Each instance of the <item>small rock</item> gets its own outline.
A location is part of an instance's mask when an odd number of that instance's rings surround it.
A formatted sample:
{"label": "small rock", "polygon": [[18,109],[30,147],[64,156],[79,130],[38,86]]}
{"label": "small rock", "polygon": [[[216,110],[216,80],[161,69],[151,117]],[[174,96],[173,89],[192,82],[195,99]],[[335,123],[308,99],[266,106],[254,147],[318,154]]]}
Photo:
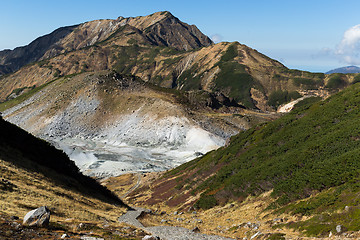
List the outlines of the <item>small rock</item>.
{"label": "small rock", "polygon": [[66,233],[62,235],[61,238],[62,239],[68,238],[70,236],[68,235]]}
{"label": "small rock", "polygon": [[11,225],[13,227],[18,230],[19,229],[21,228],[21,224],[20,224],[16,222],[12,222]]}
{"label": "small rock", "polygon": [[345,211],[349,211],[350,207],[349,206],[345,206]]}
{"label": "small rock", "polygon": [[201,230],[197,227],[194,228],[190,231],[197,233],[201,232],[199,231]]}
{"label": "small rock", "polygon": [[333,236],[331,235],[333,235],[331,231],[330,230],[329,237],[329,238]]}
{"label": "small rock", "polygon": [[336,228],[337,233],[341,233],[342,231],[342,225],[337,225]]}
{"label": "small rock", "polygon": [[177,215],[178,213],[176,210],[173,214],[173,215]]}
{"label": "small rock", "polygon": [[192,214],[194,214],[194,215],[198,213],[195,211],[193,211]]}
{"label": "small rock", "polygon": [[14,221],[15,220],[19,220],[19,217],[15,216],[11,216],[10,219]]}
{"label": "small rock", "polygon": [[46,226],[49,224],[50,216],[50,211],[46,206],[42,206],[27,213],[24,218],[23,223],[23,225],[32,226],[37,226],[41,227]]}
{"label": "small rock", "polygon": [[204,222],[200,219],[194,219],[194,222],[200,223]]}
{"label": "small rock", "polygon": [[157,236],[147,235],[143,237],[142,240],[159,240],[161,239]]}
{"label": "small rock", "polygon": [[84,240],[104,240],[104,238],[91,237],[85,236],[83,236],[79,239]]}

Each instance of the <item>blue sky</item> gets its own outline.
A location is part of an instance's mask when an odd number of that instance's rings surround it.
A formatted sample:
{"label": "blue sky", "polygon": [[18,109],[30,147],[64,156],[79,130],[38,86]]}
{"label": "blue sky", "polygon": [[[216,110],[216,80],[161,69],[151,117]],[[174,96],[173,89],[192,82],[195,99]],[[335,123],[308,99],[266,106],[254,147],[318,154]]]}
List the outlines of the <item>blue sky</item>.
{"label": "blue sky", "polygon": [[335,68],[350,65],[360,65],[360,19],[359,15],[360,1],[356,0],[243,0],[216,1],[188,0],[177,1],[113,0],[94,1],[90,0],[65,0],[59,1],[31,0],[13,0],[0,2],[0,50],[26,45],[39,36],[49,33],[59,27],[77,24],[87,21],[106,18],[114,19],[121,15],[125,17],[147,15],[157,11],[167,10],[184,22],[196,25],[205,34],[217,40],[226,41],[238,41],[251,47],[281,62],[288,67],[298,69],[316,72],[323,72]]}

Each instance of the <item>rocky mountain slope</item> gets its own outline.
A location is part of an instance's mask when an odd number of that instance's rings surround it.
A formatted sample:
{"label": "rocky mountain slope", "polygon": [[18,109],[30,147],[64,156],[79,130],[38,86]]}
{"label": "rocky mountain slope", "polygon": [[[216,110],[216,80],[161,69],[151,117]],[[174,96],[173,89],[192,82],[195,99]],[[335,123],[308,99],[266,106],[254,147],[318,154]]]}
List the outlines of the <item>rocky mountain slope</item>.
{"label": "rocky mountain slope", "polygon": [[291,70],[251,48],[236,42],[214,44],[195,27],[183,23],[168,12],[159,12],[148,16],[113,20],[98,20],[72,27],[57,40],[50,41],[56,45],[50,45],[38,62],[26,65],[14,73],[0,77],[0,98],[3,102],[0,107],[6,119],[39,136],[55,143],[76,161],[83,171],[99,176],[103,174],[111,175],[132,171],[158,171],[168,169],[225,144],[227,138],[262,121],[277,118],[274,114],[265,113],[274,110],[284,103],[309,95],[325,97],[357,80],[357,76],[336,74],[328,75]]}
{"label": "rocky mountain slope", "polygon": [[[168,169],[178,165],[225,144],[225,140],[232,135],[255,124],[267,120],[266,114],[262,115],[246,116],[245,109],[221,95],[217,96],[206,93],[185,93],[175,90],[164,89],[142,81],[134,76],[125,76],[112,71],[107,71],[96,73],[85,73],[70,77],[63,77],[40,88],[36,88],[20,97],[2,104],[7,110],[3,111],[4,118],[13,123],[42,138],[53,142],[70,156],[82,170],[91,175],[117,175],[125,172],[138,171],[158,171]],[[268,118],[276,117],[268,113]]]}
{"label": "rocky mountain slope", "polygon": [[115,204],[124,205],[120,199],[99,184],[94,179],[85,176],[80,173],[78,168],[62,151],[58,150],[46,142],[35,137],[14,125],[13,125],[0,118],[0,130],[1,128],[0,143],[1,148],[0,155],[2,162],[6,161],[7,162],[14,167],[24,168],[24,171],[31,171],[36,172],[45,176],[51,181],[60,186],[67,186],[67,188],[85,195],[100,199]]}
{"label": "rocky mountain slope", "polygon": [[123,28],[127,27],[131,28],[141,36],[142,40],[152,45],[172,47],[179,50],[188,50],[211,45],[212,41],[200,32],[195,25],[189,25],[181,21],[168,12],[158,12],[151,15],[143,17],[132,17],[128,18],[120,17],[115,20],[98,20],[72,26],[60,28],[49,34],[38,38],[26,46],[16,48],[13,50],[6,50],[0,51],[0,75],[11,73],[30,63],[50,58],[65,53],[77,50],[86,47],[91,46],[106,39],[110,36],[115,34]]}
{"label": "rocky mountain slope", "polygon": [[[38,62],[25,66],[15,73],[1,77],[0,100],[5,101],[60,77],[83,72],[91,72],[112,69],[121,74],[130,74],[139,77],[144,81],[163,87],[176,89],[184,91],[195,91],[202,90],[211,93],[220,93],[235,100],[239,104],[264,111],[272,111],[280,105],[305,95],[316,95],[325,97],[335,90],[341,89],[354,80],[354,75],[345,75],[336,80],[332,80],[332,75],[326,75],[319,73],[312,73],[288,69],[278,62],[244,45],[237,43],[220,43],[215,45],[195,27],[183,23],[168,12],[159,12],[148,16],[132,18],[119,18],[115,20],[98,20],[72,27],[68,34],[51,45],[47,46],[48,50],[40,57]],[[8,68],[7,64],[3,61],[2,68]]]}
{"label": "rocky mountain slope", "polygon": [[[46,142],[35,137],[14,125],[7,122],[0,118],[0,207],[1,223],[0,239],[13,239],[16,235],[22,240],[26,234],[31,235],[35,232],[30,229],[24,229],[15,220],[19,218],[22,219],[29,210],[35,209],[41,206],[48,206],[51,212],[50,227],[45,231],[52,232],[53,238],[46,239],[59,239],[58,232],[65,230],[65,225],[61,225],[69,218],[66,229],[72,224],[78,224],[82,221],[97,221],[101,220],[108,221],[112,224],[116,221],[117,217],[126,211],[126,205],[117,197],[107,189],[102,186],[93,179],[82,175],[79,170],[71,160],[61,151],[56,149]],[[7,225],[13,226],[12,230],[9,230]],[[8,215],[5,221],[4,214]],[[10,217],[11,216],[17,216],[18,218]],[[11,220],[15,222],[10,224]]]}
{"label": "rocky mountain slope", "polygon": [[[330,231],[335,232],[337,224],[350,231],[359,231],[355,215],[359,212],[358,195],[358,172],[359,164],[358,157],[359,111],[358,106],[360,85],[356,84],[325,100],[308,105],[299,105],[290,113],[275,121],[263,124],[243,132],[231,138],[229,145],[183,165],[168,172],[156,181],[151,183],[151,187],[137,190],[141,192],[148,191],[146,197],[140,194],[143,198],[143,203],[153,204],[165,201],[170,206],[176,206],[183,209],[193,205],[206,209],[232,201],[241,202],[249,196],[257,196],[266,192],[270,192],[274,202],[268,206],[269,210],[276,209],[275,213],[289,213],[300,217],[293,223],[284,224],[280,227],[288,227],[307,231],[307,234],[315,235],[328,236]],[[303,219],[300,216],[312,216]],[[311,102],[312,98],[305,101]]]}

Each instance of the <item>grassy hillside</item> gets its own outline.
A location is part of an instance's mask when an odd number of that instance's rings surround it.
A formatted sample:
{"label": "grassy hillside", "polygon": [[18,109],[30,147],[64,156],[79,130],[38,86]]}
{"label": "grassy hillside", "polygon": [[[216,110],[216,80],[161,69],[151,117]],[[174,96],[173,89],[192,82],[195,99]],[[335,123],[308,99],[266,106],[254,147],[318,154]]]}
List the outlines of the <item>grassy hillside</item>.
{"label": "grassy hillside", "polygon": [[[171,193],[175,197],[170,201],[175,202],[201,194],[199,200],[194,204],[205,209],[233,200],[242,200],[251,195],[257,195],[273,189],[271,196],[276,200],[270,208],[277,208],[320,192],[325,195],[294,206],[284,211],[291,211],[295,214],[301,214],[320,213],[326,209],[336,210],[345,207],[344,203],[358,209],[358,199],[360,159],[360,127],[359,120],[360,84],[355,84],[341,92],[323,101],[318,101],[310,105],[297,106],[293,112],[275,121],[263,124],[232,137],[229,145],[183,165],[167,173],[158,187],[163,188],[159,196]],[[156,201],[159,197],[153,196],[152,201]],[[326,193],[329,188],[334,190]],[[154,192],[160,190],[155,187]],[[312,98],[309,102],[316,100]]]}
{"label": "grassy hillside", "polygon": [[202,167],[223,165],[216,175],[210,178],[196,188],[197,192],[206,189],[204,196],[213,196],[217,198],[225,194],[230,198],[240,198],[250,194],[257,194],[274,188],[273,196],[280,198],[276,201],[281,205],[300,198],[307,197],[315,190],[322,190],[333,186],[337,186],[357,177],[359,165],[359,114],[360,114],[358,105],[360,97],[357,93],[360,88],[359,84],[354,86],[322,102],[309,106],[302,107],[276,121],[264,124],[233,137],[229,146],[190,163],[183,168],[198,167],[200,173],[210,169]]}

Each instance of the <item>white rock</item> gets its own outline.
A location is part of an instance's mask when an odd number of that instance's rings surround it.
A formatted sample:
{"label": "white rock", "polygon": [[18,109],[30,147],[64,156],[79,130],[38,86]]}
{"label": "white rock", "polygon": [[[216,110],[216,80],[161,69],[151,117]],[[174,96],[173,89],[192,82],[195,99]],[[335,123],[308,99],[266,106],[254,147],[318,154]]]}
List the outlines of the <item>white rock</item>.
{"label": "white rock", "polygon": [[69,237],[69,235],[65,234],[64,233],[61,237],[61,239],[64,239]]}
{"label": "white rock", "polygon": [[24,218],[23,223],[23,225],[32,226],[39,226],[39,227],[48,225],[49,224],[50,216],[50,211],[46,206],[42,206],[27,213]]}
{"label": "white rock", "polygon": [[250,240],[255,238],[261,234],[261,232],[260,231],[256,233],[252,236],[251,236]]}

